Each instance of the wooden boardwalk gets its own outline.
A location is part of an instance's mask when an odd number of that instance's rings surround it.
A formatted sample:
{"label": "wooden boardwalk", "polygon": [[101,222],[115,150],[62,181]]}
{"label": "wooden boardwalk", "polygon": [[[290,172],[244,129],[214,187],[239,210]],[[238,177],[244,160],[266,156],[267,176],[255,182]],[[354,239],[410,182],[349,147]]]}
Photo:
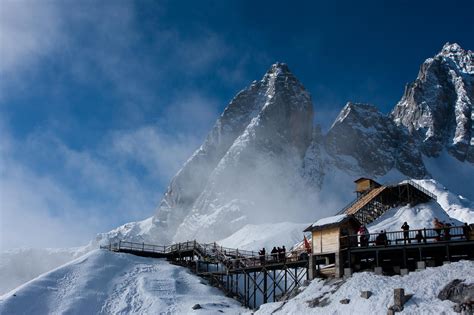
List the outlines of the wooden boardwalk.
{"label": "wooden boardwalk", "polygon": [[277,301],[281,297],[287,295],[301,286],[308,276],[308,257],[296,252],[280,257],[272,255],[261,256],[256,252],[222,247],[215,243],[205,244],[195,241],[191,241],[168,245],[154,245],[123,241],[100,247],[115,252],[122,252],[144,257],[164,258],[175,264],[187,267],[196,274],[207,279],[213,285],[221,289],[228,295],[240,301],[244,306],[254,309],[264,303]]}

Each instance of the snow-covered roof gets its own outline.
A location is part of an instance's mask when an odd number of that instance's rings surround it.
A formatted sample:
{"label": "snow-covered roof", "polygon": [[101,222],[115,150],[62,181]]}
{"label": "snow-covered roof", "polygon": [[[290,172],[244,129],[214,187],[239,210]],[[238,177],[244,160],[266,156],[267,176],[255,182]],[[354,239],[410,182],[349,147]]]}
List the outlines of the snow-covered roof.
{"label": "snow-covered roof", "polygon": [[353,217],[349,215],[345,214],[341,214],[339,215],[333,216],[320,219],[305,229],[304,232],[312,231],[316,229],[320,229],[324,227],[328,227],[333,225],[337,225],[344,222]]}

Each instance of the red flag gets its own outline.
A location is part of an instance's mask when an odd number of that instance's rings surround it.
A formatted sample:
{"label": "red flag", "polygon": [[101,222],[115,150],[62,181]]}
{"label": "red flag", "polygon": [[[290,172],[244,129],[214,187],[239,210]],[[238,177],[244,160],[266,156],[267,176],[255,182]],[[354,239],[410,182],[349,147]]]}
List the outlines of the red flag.
{"label": "red flag", "polygon": [[311,251],[311,246],[305,235],[304,236],[304,245],[308,253],[312,252]]}

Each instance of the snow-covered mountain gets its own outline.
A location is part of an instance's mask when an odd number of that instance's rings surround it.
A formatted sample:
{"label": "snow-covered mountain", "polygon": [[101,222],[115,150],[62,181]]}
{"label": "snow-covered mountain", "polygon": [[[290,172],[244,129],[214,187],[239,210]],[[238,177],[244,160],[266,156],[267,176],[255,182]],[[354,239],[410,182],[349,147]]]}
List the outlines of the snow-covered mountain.
{"label": "snow-covered mountain", "polygon": [[[428,213],[427,218],[443,211],[452,218],[465,222],[474,223],[474,168],[473,149],[474,141],[472,101],[474,97],[473,52],[463,50],[458,44],[446,44],[438,54],[424,62],[415,81],[408,85],[400,101],[389,115],[382,114],[375,106],[348,102],[327,132],[323,133],[318,126],[313,125],[314,111],[311,96],[284,63],[275,63],[260,81],[255,81],[232,100],[219,118],[201,146],[188,160],[171,181],[154,215],[146,220],[126,224],[106,233],[101,234],[80,252],[89,251],[98,245],[125,239],[133,241],[160,244],[195,239],[212,242],[221,240],[225,244],[237,247],[238,240],[257,231],[270,231],[272,226],[281,232],[277,242],[296,239],[295,227],[335,213],[354,198],[352,181],[359,176],[371,177],[383,183],[398,181],[407,177],[419,179],[418,183],[438,196],[438,206],[419,209],[418,213]],[[13,254],[0,256],[0,272],[10,273],[18,268]],[[74,257],[75,252],[56,252],[45,268],[52,268]],[[241,246],[278,246],[282,244],[269,244],[276,234],[266,234]],[[22,274],[22,281],[48,270],[44,268]],[[0,289],[4,291],[19,283],[18,278]]]}
{"label": "snow-covered mountain", "polygon": [[382,114],[375,106],[350,102],[344,107],[327,133],[323,135],[318,126],[313,125],[313,105],[310,95],[285,64],[276,62],[260,81],[255,81],[232,100],[216,123],[201,147],[196,151],[172,180],[154,216],[142,222],[128,224],[98,237],[98,243],[121,238],[162,243],[196,238],[202,241],[213,241],[225,238],[247,225],[285,221],[308,222],[316,218],[336,212],[346,202],[352,198],[352,180],[359,176],[368,176],[384,182],[395,181],[408,177],[417,179],[433,178],[466,200],[474,198],[474,163],[473,156],[474,134],[472,130],[474,89],[473,52],[463,50],[458,44],[446,44],[438,54],[424,62],[416,80],[408,85],[402,98],[389,115]]}

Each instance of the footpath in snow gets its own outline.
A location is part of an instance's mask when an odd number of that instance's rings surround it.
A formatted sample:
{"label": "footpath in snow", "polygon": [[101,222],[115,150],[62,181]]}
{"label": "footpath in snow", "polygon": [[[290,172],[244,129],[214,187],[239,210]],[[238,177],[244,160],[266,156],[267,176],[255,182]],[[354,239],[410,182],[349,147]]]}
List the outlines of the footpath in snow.
{"label": "footpath in snow", "polygon": [[[187,314],[197,312],[201,314],[238,314],[246,311],[238,302],[230,298],[225,297],[221,291],[204,283],[202,279],[192,274],[188,269],[170,264],[165,260],[140,257],[122,253],[114,253],[103,250],[95,250],[67,264],[41,276],[0,297],[0,314],[139,314]],[[195,311],[191,308],[197,303],[203,308]]]}

